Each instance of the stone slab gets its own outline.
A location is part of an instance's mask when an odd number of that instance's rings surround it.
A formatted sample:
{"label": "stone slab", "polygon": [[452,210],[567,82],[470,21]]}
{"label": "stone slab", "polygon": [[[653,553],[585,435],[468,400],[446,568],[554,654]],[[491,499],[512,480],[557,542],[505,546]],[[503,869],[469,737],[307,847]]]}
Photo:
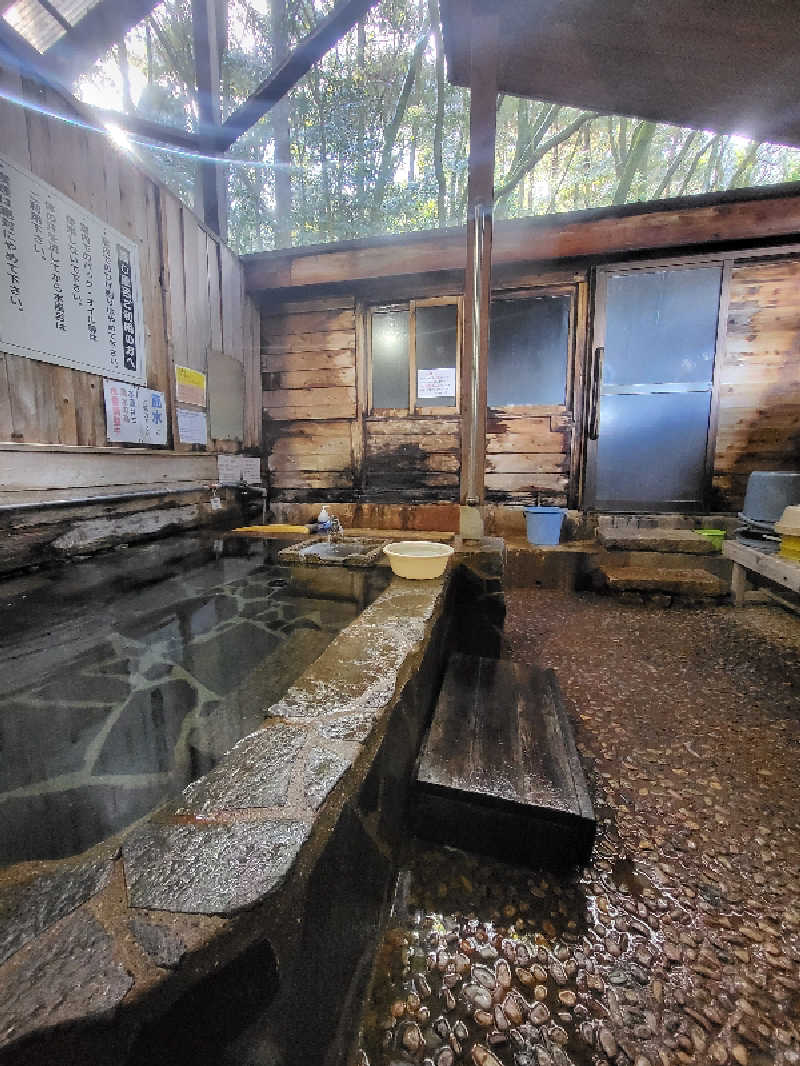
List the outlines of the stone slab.
{"label": "stone slab", "polygon": [[16,1042],[27,1033],[70,1023],[110,1016],[133,984],[133,978],[113,957],[111,938],[88,912],[81,910],[65,918],[63,922],[43,935],[23,956],[11,979],[0,986],[0,1046]]}
{"label": "stone slab", "polygon": [[162,925],[136,918],[129,921],[129,928],[138,945],[151,961],[160,967],[168,969],[176,968],[186,951],[186,945],[182,938],[176,933]]}
{"label": "stone slab", "polygon": [[101,858],[38,875],[35,879],[20,884],[0,886],[0,964],[4,962],[22,946],[42,933],[50,926],[73,911],[108,884],[113,864],[111,858]]}
{"label": "stone slab", "polygon": [[351,764],[351,760],[340,753],[321,747],[315,747],[309,753],[306,763],[304,774],[304,794],[311,807],[316,810],[320,806]]}
{"label": "stone slab", "polygon": [[710,539],[692,530],[655,528],[620,529],[612,528],[600,528],[597,534],[599,542],[609,549],[632,551],[673,552],[701,555],[715,554],[716,550]]}
{"label": "stone slab", "polygon": [[274,722],[240,740],[209,774],[186,787],[183,794],[184,799],[177,808],[178,813],[212,816],[217,812],[244,809],[281,807],[286,803],[289,786],[298,757],[306,741],[307,731],[302,726]]}
{"label": "stone slab", "polygon": [[703,569],[681,569],[649,567],[613,567],[605,566],[599,568],[597,572],[599,583],[610,590],[621,591],[660,592],[673,595],[706,598],[717,598],[726,595],[728,590],[726,583]]}
{"label": "stone slab", "polygon": [[188,913],[229,914],[252,905],[281,884],[311,830],[311,824],[295,820],[273,821],[267,823],[249,822],[212,826],[145,824],[134,830],[126,841],[123,851],[130,906]]}

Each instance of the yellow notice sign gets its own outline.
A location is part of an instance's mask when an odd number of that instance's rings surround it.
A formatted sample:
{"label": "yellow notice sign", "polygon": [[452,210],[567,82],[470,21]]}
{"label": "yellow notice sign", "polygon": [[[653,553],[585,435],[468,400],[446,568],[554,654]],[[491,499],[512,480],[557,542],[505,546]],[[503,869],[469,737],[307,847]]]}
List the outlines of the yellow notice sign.
{"label": "yellow notice sign", "polygon": [[178,403],[202,406],[206,406],[206,375],[199,371],[187,367],[175,365],[176,397]]}

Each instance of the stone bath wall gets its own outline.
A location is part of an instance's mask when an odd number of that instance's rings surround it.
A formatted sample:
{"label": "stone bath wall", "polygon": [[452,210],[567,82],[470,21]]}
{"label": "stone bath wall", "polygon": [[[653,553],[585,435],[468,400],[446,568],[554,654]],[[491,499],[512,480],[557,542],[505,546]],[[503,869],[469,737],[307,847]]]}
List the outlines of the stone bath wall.
{"label": "stone bath wall", "polygon": [[67,502],[60,506],[13,508],[0,507],[0,575],[34,566],[50,564],[127,543],[133,543],[210,524],[228,523],[240,513],[234,492],[226,490],[219,492],[224,504],[220,510],[212,511],[209,503],[210,490],[198,486],[194,491],[165,491],[157,495],[131,495],[129,499],[104,501],[101,497],[91,503]]}
{"label": "stone bath wall", "polygon": [[415,759],[441,681],[457,600],[463,612],[493,602],[496,623],[502,597],[502,544],[459,554],[442,580],[427,582],[394,581],[378,600],[341,633],[286,696],[267,710],[263,727],[241,740],[211,773],[186,788],[181,797],[123,835],[71,861],[21,864],[0,878],[0,1064],[51,1062],[119,1066],[217,1062],[337,1063],[350,1042],[370,967],[375,937],[388,898]]}

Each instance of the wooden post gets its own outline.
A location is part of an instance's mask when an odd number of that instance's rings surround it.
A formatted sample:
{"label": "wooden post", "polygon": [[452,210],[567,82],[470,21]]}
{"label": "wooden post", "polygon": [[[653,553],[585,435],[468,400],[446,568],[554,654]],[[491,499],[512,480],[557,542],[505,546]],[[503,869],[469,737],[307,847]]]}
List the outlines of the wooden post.
{"label": "wooden post", "polygon": [[[220,64],[219,33],[221,22],[219,15],[219,3],[225,4],[225,0],[192,0],[192,22],[198,114],[200,131],[198,141],[203,154],[215,154],[217,142],[214,132],[221,124],[220,99]],[[196,203],[198,212],[207,226],[225,240],[227,227],[225,166],[221,162],[201,161],[198,168],[198,187],[196,191]]]}
{"label": "wooden post", "polygon": [[[486,429],[487,378],[491,273],[492,225],[496,124],[497,16],[477,13],[480,5],[474,0],[471,22],[471,65],[470,142],[467,217],[467,244],[464,309],[464,349],[461,367],[462,439],[460,499],[462,506],[479,507],[484,501]],[[483,527],[476,513],[468,518],[462,529],[464,535],[473,535]]]}

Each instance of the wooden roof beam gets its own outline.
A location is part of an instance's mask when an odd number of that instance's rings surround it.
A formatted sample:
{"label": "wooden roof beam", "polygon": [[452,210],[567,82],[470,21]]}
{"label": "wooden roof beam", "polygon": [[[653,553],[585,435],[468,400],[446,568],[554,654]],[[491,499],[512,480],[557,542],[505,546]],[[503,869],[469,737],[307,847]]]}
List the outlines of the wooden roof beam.
{"label": "wooden roof beam", "polygon": [[[215,148],[217,131],[221,121],[220,100],[220,60],[218,36],[220,0],[191,0],[193,42],[199,127],[199,143],[204,154],[212,154]],[[196,208],[205,223],[211,230],[224,238],[227,226],[225,167],[209,159],[202,159],[199,165]]]}
{"label": "wooden roof beam", "polygon": [[291,90],[316,62],[342,38],[373,6],[376,0],[342,0],[270,75],[222,125],[215,144],[218,150],[225,151]]}

